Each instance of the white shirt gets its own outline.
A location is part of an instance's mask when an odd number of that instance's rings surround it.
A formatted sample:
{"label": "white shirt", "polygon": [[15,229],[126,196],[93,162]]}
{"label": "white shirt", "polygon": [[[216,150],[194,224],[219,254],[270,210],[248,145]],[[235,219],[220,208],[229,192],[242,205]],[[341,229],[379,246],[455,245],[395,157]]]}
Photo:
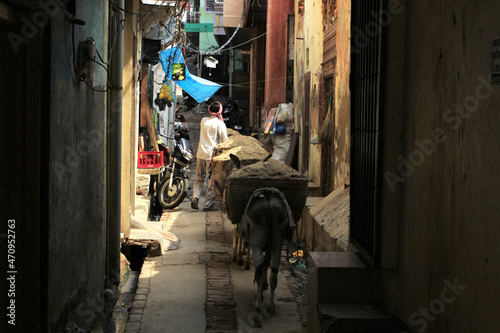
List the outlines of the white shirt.
{"label": "white shirt", "polygon": [[201,121],[200,126],[200,137],[198,149],[197,154],[197,159],[209,160],[211,159],[214,149],[217,144],[225,141],[228,139],[226,126],[224,122],[218,119],[218,117],[212,116],[208,117],[204,117]]}

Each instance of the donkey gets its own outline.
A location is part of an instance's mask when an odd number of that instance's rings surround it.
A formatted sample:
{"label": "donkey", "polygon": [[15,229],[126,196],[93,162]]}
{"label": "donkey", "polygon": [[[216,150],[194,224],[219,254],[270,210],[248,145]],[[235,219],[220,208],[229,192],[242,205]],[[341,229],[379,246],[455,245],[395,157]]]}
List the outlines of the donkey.
{"label": "donkey", "polygon": [[[237,262],[238,266],[244,266],[246,270],[250,269],[250,249],[248,246],[249,241],[248,237],[240,237],[241,233],[241,228],[239,223],[233,224],[232,237],[233,242],[232,246],[233,254],[233,262]],[[230,154],[231,161],[237,170],[242,167],[240,160],[234,154]],[[223,197],[223,187],[214,180],[214,187],[219,197]],[[271,158],[273,154],[270,154],[262,161],[265,162]],[[246,258],[244,261],[242,256],[246,254]],[[231,174],[234,169],[232,169],[229,174]]]}
{"label": "donkey", "polygon": [[[233,224],[232,237],[233,242],[232,246],[233,252],[233,262],[237,262],[238,266],[243,266],[244,263],[244,269],[249,270],[250,268],[250,259],[251,255],[250,252],[250,248],[248,247],[249,239],[248,237],[239,237],[242,233],[241,231],[240,224]],[[243,255],[246,254],[246,258],[247,259],[243,260]]]}
{"label": "donkey", "polygon": [[[253,319],[255,327],[262,327],[262,292],[268,288],[267,273],[267,269],[271,267],[270,285],[271,289],[270,301],[268,313],[272,314],[275,312],[274,295],[277,284],[277,278],[281,257],[281,252],[288,225],[294,225],[293,216],[283,193],[279,189],[269,187],[257,189],[250,198],[240,222],[240,237],[243,239],[250,239],[251,249],[253,253],[253,261],[255,268],[254,283],[257,282],[257,290],[255,308],[257,312]],[[237,168],[241,167],[237,156],[231,157]],[[249,250],[246,256],[250,256]]]}

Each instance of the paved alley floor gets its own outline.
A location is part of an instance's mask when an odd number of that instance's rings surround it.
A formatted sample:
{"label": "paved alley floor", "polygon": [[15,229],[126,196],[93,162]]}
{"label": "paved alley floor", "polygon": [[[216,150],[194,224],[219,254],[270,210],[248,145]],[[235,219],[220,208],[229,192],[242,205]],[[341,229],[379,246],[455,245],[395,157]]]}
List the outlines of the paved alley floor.
{"label": "paved alley floor", "polygon": [[[180,206],[172,210],[164,210],[161,221],[163,231],[174,234],[179,240],[177,249],[164,252],[162,256],[146,258],[140,275],[134,300],[123,332],[161,333],[200,332],[214,333],[219,332],[305,332],[306,309],[304,291],[298,288],[284,257],[280,270],[277,290],[275,295],[276,313],[272,316],[264,314],[263,327],[258,329],[253,327],[254,300],[256,287],[253,283],[254,269],[246,270],[232,262],[231,234],[232,226],[225,214],[220,211],[211,212],[195,211],[190,208],[190,202],[186,199]],[[265,300],[269,300],[269,290],[264,295]]]}

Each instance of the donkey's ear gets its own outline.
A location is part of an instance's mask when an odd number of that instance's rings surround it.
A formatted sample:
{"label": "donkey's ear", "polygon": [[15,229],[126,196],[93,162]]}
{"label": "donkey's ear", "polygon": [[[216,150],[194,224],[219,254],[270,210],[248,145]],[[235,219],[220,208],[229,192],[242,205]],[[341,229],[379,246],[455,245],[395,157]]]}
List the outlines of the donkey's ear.
{"label": "donkey's ear", "polygon": [[263,161],[265,162],[269,160],[272,156],[272,154],[269,154]]}
{"label": "donkey's ear", "polygon": [[241,168],[241,163],[238,157],[233,154],[230,154],[230,158],[232,162],[237,169]]}

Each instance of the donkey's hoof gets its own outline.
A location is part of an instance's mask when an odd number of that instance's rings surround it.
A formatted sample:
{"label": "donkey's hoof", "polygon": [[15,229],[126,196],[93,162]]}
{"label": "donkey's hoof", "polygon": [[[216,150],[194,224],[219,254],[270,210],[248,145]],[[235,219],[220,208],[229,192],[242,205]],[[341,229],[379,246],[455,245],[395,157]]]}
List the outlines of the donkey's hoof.
{"label": "donkey's hoof", "polygon": [[238,259],[237,263],[239,267],[240,266],[243,266],[244,262],[243,259]]}
{"label": "donkey's hoof", "polygon": [[268,308],[267,310],[269,314],[274,314],[275,312],[275,305],[274,303],[270,303]]}
{"label": "donkey's hoof", "polygon": [[259,313],[255,313],[253,317],[254,325],[254,327],[259,328],[263,327],[262,326],[262,315]]}
{"label": "donkey's hoof", "polygon": [[250,270],[250,265],[245,265],[244,269],[245,267],[245,270]]}

